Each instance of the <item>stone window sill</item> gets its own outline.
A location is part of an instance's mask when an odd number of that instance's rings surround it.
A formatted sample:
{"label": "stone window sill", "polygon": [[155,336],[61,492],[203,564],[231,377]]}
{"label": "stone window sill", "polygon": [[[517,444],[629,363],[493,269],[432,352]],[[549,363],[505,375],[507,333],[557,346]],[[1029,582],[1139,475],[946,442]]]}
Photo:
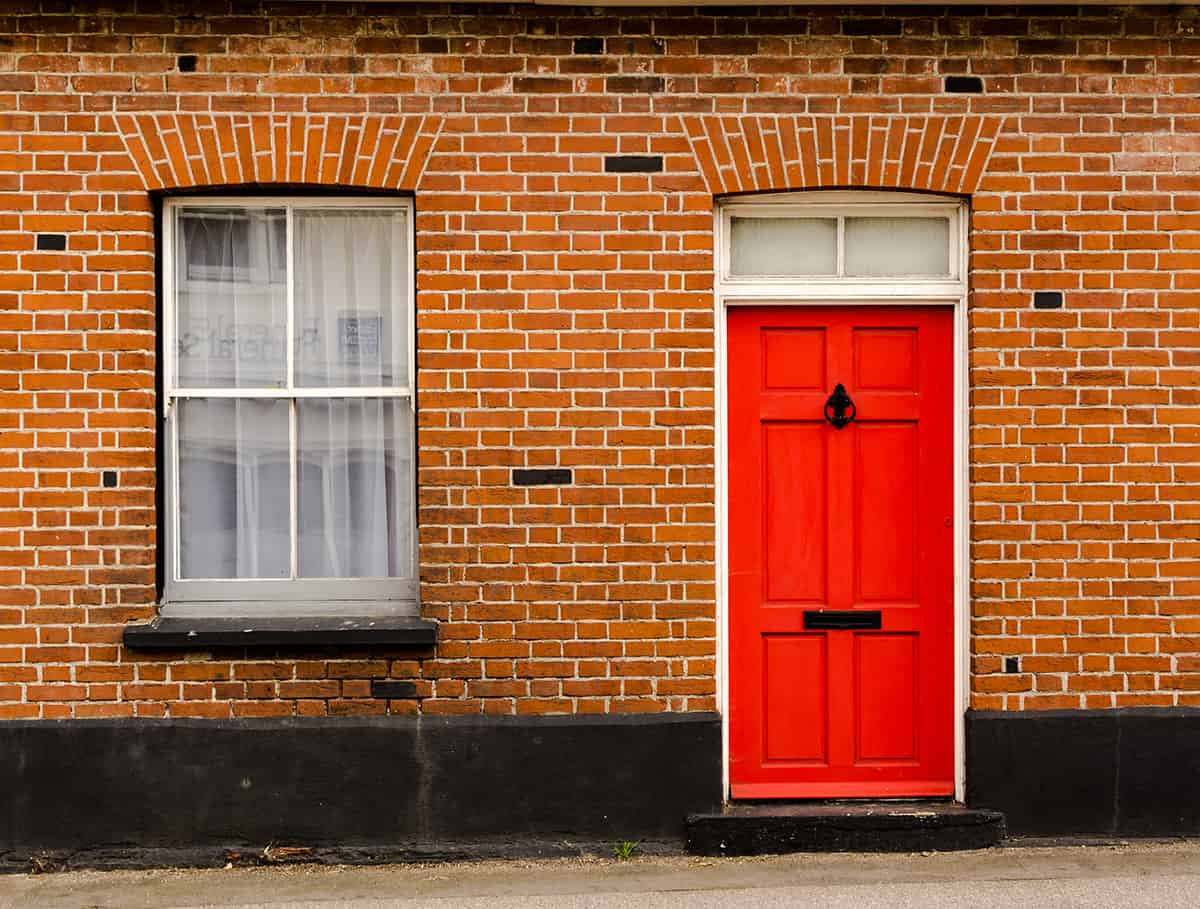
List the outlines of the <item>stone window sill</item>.
{"label": "stone window sill", "polygon": [[437,641],[437,626],[435,622],[410,616],[298,616],[231,617],[227,616],[159,616],[150,623],[126,625],[123,635],[123,645],[132,650],[205,650],[222,648],[345,647],[397,647],[420,648],[432,647]]}

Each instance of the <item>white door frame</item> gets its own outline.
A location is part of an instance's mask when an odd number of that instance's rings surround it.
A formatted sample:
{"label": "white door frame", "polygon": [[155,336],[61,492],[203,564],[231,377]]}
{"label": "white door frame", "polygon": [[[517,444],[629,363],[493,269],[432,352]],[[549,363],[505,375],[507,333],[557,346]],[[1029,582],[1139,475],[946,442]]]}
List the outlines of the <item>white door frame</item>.
{"label": "white door frame", "polygon": [[[954,699],[955,799],[965,802],[965,717],[969,696],[969,430],[967,300],[968,206],[965,200],[908,193],[859,191],[801,191],[718,201],[714,213],[714,259],[716,267],[714,300],[716,508],[717,703],[722,717],[722,782],[724,798],[729,799],[729,737],[728,460],[726,335],[728,310],[746,305],[817,306],[844,305],[945,305],[953,308],[954,328],[954,647]],[[810,217],[819,215],[839,218],[838,236],[844,236],[844,216],[939,216],[949,218],[950,276],[905,278],[850,278],[842,276],[731,276],[729,254],[730,218],[734,216]],[[839,272],[843,257],[839,249]]]}

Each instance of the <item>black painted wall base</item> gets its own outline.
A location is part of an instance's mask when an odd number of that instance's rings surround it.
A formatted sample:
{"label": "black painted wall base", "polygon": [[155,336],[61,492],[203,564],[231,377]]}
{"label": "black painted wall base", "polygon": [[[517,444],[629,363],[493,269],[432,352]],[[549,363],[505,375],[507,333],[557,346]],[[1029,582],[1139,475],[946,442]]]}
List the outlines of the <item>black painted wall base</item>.
{"label": "black painted wall base", "polygon": [[1025,712],[968,712],[967,717],[967,799],[969,805],[1003,811],[1011,835],[1044,836],[1085,835],[1132,836],[1200,835],[1200,710],[1180,708]]}
{"label": "black painted wall base", "polygon": [[[681,844],[686,816],[716,812],[721,802],[721,726],[716,714],[677,714],[648,717],[356,718],[222,721],[160,720],[9,721],[0,724],[0,870],[29,870],[32,860],[102,866],[223,861],[229,848],[251,861],[275,859],[261,851],[270,844],[300,848],[299,859],[366,861],[482,855],[570,854],[583,846],[625,840]],[[1021,836],[1137,836],[1200,835],[1200,709],[968,714],[968,805],[1004,812],[1010,834]]]}
{"label": "black painted wall base", "polygon": [[721,802],[721,723],[715,713],[571,718],[361,718],[221,721],[179,720],[24,721],[0,723],[0,864],[26,871],[32,854],[75,854],[77,864],[95,864],[85,856],[128,855],[127,866],[136,854],[220,855],[224,848],[281,845],[314,849],[313,855],[359,852],[368,857],[512,853],[512,846],[580,841],[681,841],[685,815],[714,810]]}

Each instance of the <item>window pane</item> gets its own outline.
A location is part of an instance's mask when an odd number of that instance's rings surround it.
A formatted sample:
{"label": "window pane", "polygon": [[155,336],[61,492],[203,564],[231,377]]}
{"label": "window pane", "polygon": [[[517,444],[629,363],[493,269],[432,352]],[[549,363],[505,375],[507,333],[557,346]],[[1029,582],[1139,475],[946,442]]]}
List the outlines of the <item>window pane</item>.
{"label": "window pane", "polygon": [[298,401],[298,471],[299,575],[306,577],[412,577],[412,509],[411,416],[406,399],[315,399]]}
{"label": "window pane", "polygon": [[278,400],[194,399],[178,399],[179,497],[181,574],[183,578],[290,578],[290,500],[289,401]]}
{"label": "window pane", "polygon": [[299,210],[294,213],[296,280],[296,385],[321,387],[402,386],[407,384],[407,350],[408,304],[406,297],[403,214],[395,210],[362,209],[358,210]]}
{"label": "window pane", "polygon": [[185,208],[178,211],[176,260],[177,382],[181,387],[279,387],[286,383],[286,218],[283,210]]}
{"label": "window pane", "polygon": [[845,224],[845,272],[851,276],[929,275],[945,276],[950,274],[949,242],[949,220],[945,218],[898,218],[871,217],[867,218],[847,218]]}
{"label": "window pane", "polygon": [[738,275],[831,275],[837,272],[837,220],[832,218],[736,218],[732,218],[731,254],[731,273]]}

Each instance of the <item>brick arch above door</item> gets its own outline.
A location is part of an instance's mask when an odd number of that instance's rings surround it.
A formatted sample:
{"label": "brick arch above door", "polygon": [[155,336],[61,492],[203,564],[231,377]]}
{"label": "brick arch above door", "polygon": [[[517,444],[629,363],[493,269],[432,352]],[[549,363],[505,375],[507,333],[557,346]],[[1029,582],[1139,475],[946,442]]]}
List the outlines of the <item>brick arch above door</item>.
{"label": "brick arch above door", "polygon": [[162,113],[118,116],[117,125],[126,147],[149,190],[225,185],[283,183],[374,188],[392,190],[414,190],[442,125],[441,115]]}
{"label": "brick arch above door", "polygon": [[885,115],[875,114],[827,116],[765,115],[695,115],[682,118],[700,169],[713,195],[749,192],[842,187],[887,188],[966,194],[976,191],[1005,119],[994,115]]}

